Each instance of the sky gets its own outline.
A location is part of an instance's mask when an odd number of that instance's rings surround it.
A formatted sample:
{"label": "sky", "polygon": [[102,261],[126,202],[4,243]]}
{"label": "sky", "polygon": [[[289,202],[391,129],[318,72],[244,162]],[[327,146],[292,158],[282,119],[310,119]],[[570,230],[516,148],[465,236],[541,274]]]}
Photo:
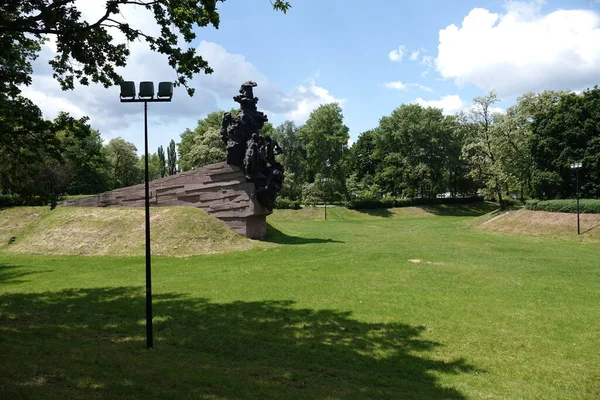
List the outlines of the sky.
{"label": "sky", "polygon": [[[213,111],[239,107],[232,100],[243,81],[254,80],[258,85],[253,92],[259,99],[258,106],[275,126],[286,120],[293,120],[300,126],[319,105],[336,102],[342,106],[345,124],[349,127],[350,145],[363,132],[376,127],[380,118],[389,114],[402,104],[413,103],[440,108],[447,114],[469,110],[473,98],[495,89],[501,101],[495,104],[495,111],[502,112],[514,104],[518,96],[528,92],[540,92],[548,89],[582,91],[600,83],[600,0],[459,0],[381,1],[337,0],[290,0],[292,7],[287,14],[273,11],[270,0],[228,0],[219,5],[220,27],[196,28],[197,39],[185,46],[195,47],[215,71],[212,75],[197,75],[190,83],[197,93],[190,98],[183,87],[175,88],[173,102],[149,104],[149,151],[153,152],[173,139],[178,142],[182,132]],[[43,48],[39,58],[35,61],[32,85],[23,88],[23,94],[38,105],[46,118],[53,118],[62,110],[76,117],[89,116],[91,126],[99,130],[106,143],[112,138],[121,137],[135,144],[140,154],[143,150],[143,104],[119,103],[119,87],[105,88],[100,85],[78,86],[72,91],[61,91],[47,62],[54,54],[55,48],[51,40]],[[128,43],[131,53],[128,65],[120,71],[125,80],[174,81],[177,74],[167,66],[166,58],[149,50],[143,42]],[[152,33],[157,31],[151,15],[139,6],[121,7],[121,18]],[[93,21],[103,14],[104,0],[75,0],[85,19]],[[124,39],[116,32],[115,41]]]}

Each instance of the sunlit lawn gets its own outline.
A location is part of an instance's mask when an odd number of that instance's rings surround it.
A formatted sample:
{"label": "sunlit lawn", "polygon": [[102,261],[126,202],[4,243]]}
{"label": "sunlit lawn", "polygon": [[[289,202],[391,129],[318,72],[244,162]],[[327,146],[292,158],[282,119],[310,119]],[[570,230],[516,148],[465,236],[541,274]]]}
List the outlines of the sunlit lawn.
{"label": "sunlit lawn", "polygon": [[0,256],[0,398],[167,398],[237,399],[458,398],[595,399],[600,395],[600,245],[498,233],[466,227],[470,216],[453,216],[450,209],[437,216],[376,213],[353,219],[343,209],[330,209],[327,221],[291,217],[286,212],[271,217],[270,240],[281,244],[267,249],[182,259],[153,258],[155,349],[147,352],[144,340],[144,258]]}

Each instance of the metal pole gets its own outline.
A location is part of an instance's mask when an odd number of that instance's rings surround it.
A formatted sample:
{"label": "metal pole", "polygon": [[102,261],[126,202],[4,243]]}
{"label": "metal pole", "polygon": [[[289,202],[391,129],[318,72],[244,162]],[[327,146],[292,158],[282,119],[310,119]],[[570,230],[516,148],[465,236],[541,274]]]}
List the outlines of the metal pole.
{"label": "metal pole", "polygon": [[579,192],[579,168],[576,168],[576,177],[577,195],[576,193],[577,199],[577,234],[580,235],[580,216],[579,197],[580,197]]}
{"label": "metal pole", "polygon": [[151,273],[151,259],[150,236],[150,214],[149,189],[148,156],[148,137],[147,114],[148,107],[147,102],[144,102],[144,117],[145,139],[145,228],[146,272],[146,345],[147,349],[151,349],[153,345],[152,309]]}

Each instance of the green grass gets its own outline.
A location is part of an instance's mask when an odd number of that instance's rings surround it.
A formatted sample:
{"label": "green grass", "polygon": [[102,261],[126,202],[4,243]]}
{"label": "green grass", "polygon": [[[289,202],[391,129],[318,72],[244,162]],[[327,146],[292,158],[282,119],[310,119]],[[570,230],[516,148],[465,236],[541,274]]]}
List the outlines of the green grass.
{"label": "green grass", "polygon": [[[144,208],[133,208],[59,207],[53,210],[48,207],[16,207],[8,209],[0,210],[0,252],[13,253],[67,255],[84,255],[141,256],[145,254],[144,235]],[[153,254],[169,256],[185,256],[225,252],[233,250],[245,250],[262,246],[260,243],[253,242],[235,233],[223,222],[211,217],[202,210],[191,207],[160,207],[152,210],[151,215]]]}
{"label": "green grass", "polygon": [[467,227],[473,217],[425,213],[373,215],[341,209],[329,209],[327,222],[301,209],[295,218],[284,209],[270,218],[270,246],[249,251],[184,258],[153,257],[155,350],[144,350],[144,258],[0,255],[0,398],[5,398],[318,399],[482,398],[571,399],[595,399],[600,393],[600,291],[599,244],[530,237]]}

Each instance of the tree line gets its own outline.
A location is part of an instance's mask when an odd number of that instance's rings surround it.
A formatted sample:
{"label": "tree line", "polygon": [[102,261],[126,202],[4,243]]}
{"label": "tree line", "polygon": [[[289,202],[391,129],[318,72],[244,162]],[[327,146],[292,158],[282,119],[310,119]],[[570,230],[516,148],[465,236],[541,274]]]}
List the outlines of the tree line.
{"label": "tree line", "polygon": [[[464,197],[478,195],[497,200],[502,204],[510,197],[520,199],[531,198],[546,199],[575,197],[574,172],[570,167],[570,163],[583,162],[580,172],[582,197],[595,198],[600,197],[600,90],[596,87],[579,94],[567,91],[545,91],[538,94],[528,93],[518,98],[515,104],[502,113],[496,112],[494,106],[499,100],[494,90],[473,100],[473,106],[470,110],[453,115],[444,115],[441,109],[412,104],[403,104],[389,115],[381,118],[377,127],[362,133],[351,147],[347,145],[349,137],[341,107],[337,104],[325,104],[313,111],[304,125],[298,126],[293,121],[287,121],[276,127],[266,124],[261,133],[275,138],[284,150],[280,160],[285,169],[285,182],[281,197],[306,203],[376,200],[387,198],[407,198]],[[219,129],[223,111],[217,111],[198,121],[196,129],[183,131],[179,145],[180,167],[184,170],[224,160],[225,148],[219,137]]]}
{"label": "tree line", "polygon": [[[583,92],[555,91],[525,94],[503,113],[494,112],[494,106],[499,100],[493,91],[474,99],[471,110],[453,115],[444,115],[441,109],[406,103],[380,119],[378,126],[360,134],[353,146],[348,146],[349,135],[341,107],[336,103],[322,105],[313,111],[305,124],[299,126],[290,120],[275,127],[267,122],[260,133],[276,139],[284,151],[279,160],[285,168],[285,183],[280,197],[306,204],[404,198],[467,197],[479,194],[502,202],[509,197],[547,199],[575,197],[574,172],[570,167],[570,163],[583,162],[580,176],[582,197],[600,198],[600,88],[594,87]],[[16,196],[24,202],[51,201],[61,194],[92,194],[143,182],[144,156],[139,157],[135,146],[121,138],[114,138],[104,145],[99,132],[91,127],[87,117],[76,119],[64,112],[52,121],[43,119],[38,107],[25,98],[0,101],[0,129],[6,134],[0,135],[0,190],[2,194]],[[223,111],[216,111],[199,120],[196,127],[181,132],[179,144],[172,139],[166,149],[161,146],[149,158],[149,178],[154,179],[225,160],[225,145],[219,136]]]}
{"label": "tree line", "polygon": [[[0,126],[3,133],[0,137],[0,193],[10,199],[10,204],[42,204],[53,203],[62,195],[93,194],[141,183],[144,178],[144,156],[138,157],[135,145],[119,137],[112,139],[104,144],[99,131],[92,128],[87,117],[77,119],[62,111],[55,120],[44,120],[38,107],[23,97],[17,104],[1,102]],[[175,141],[171,140],[165,152],[161,145],[155,153],[149,156],[149,178],[154,179],[178,173],[176,149]]]}

